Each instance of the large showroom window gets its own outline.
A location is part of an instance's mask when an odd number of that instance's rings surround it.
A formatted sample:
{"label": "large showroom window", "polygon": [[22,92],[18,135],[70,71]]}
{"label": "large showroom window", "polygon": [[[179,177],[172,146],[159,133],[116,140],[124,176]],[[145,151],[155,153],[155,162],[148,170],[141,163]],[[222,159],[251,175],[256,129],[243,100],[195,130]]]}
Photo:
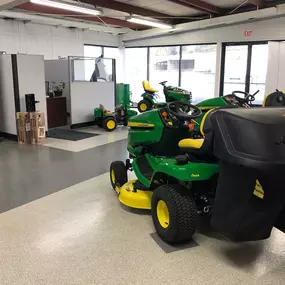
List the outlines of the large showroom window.
{"label": "large showroom window", "polygon": [[84,56],[87,57],[100,57],[103,53],[103,48],[100,46],[84,45]]}
{"label": "large showroom window", "polygon": [[163,87],[159,83],[163,81],[168,81],[168,85],[178,86],[179,82],[179,71],[180,51],[180,47],[176,46],[169,46],[167,47],[150,47],[149,51],[150,55],[149,60],[149,78],[150,84],[159,90],[158,96],[159,94],[160,100],[164,99],[163,92]]}
{"label": "large showroom window", "polygon": [[183,46],[182,49],[181,74],[181,87],[192,92],[193,100],[193,104],[203,100],[214,97],[215,85],[216,58],[216,45],[191,45],[189,46]]}
{"label": "large showroom window", "polygon": [[142,98],[140,97],[143,92],[142,81],[147,79],[147,48],[126,48],[125,51],[125,82],[130,84],[130,88],[132,93],[132,100],[136,102],[137,102]]}
{"label": "large showroom window", "polygon": [[[122,81],[121,75],[122,73],[120,72],[121,64],[120,58],[119,49],[115,47],[103,47],[103,52],[104,58],[111,58],[117,60],[115,61],[116,65],[116,82],[119,83]],[[110,64],[106,65],[107,72],[109,72],[109,74],[112,70],[112,66],[110,66],[111,61],[107,62],[109,61],[105,62]]]}

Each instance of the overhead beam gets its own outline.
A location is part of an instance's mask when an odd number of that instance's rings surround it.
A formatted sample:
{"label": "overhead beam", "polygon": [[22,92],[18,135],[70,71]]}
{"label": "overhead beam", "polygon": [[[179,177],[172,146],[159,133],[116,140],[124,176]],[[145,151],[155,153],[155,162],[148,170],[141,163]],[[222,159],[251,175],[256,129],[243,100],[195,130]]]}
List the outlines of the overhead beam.
{"label": "overhead beam", "polygon": [[197,10],[203,12],[210,14],[218,15],[221,14],[221,9],[218,7],[208,3],[204,1],[198,0],[167,0],[169,1],[183,6]]}
{"label": "overhead beam", "polygon": [[129,22],[124,20],[113,18],[108,17],[86,16],[78,13],[50,7],[35,4],[28,2],[30,3],[25,3],[18,6],[16,7],[19,8],[19,9],[38,13],[43,14],[58,15],[62,15],[66,17],[71,17],[75,19],[77,19],[89,21],[99,23],[105,23],[109,25],[111,25],[130,28],[130,29],[139,30],[140,30],[146,27],[145,26]]}
{"label": "overhead beam", "polygon": [[263,7],[264,5],[264,0],[248,0],[248,3],[250,3],[258,7]]}
{"label": "overhead beam", "polygon": [[157,18],[166,18],[170,16],[171,15],[169,15],[151,10],[145,8],[132,5],[112,0],[83,0],[82,2],[94,5],[97,5],[106,8],[130,14],[135,14],[148,17]]}
{"label": "overhead beam", "polygon": [[14,7],[27,2],[30,0],[0,0],[0,10],[6,10],[14,8]]}

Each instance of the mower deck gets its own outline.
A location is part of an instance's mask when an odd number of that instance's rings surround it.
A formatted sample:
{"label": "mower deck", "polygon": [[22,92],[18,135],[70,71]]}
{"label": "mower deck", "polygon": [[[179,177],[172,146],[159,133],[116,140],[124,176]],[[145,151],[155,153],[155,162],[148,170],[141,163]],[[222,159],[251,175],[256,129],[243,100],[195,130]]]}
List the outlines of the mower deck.
{"label": "mower deck", "polygon": [[134,184],[135,184],[137,180],[131,180],[123,185],[122,187],[116,187],[116,191],[119,195],[119,199],[121,203],[129,207],[139,209],[145,209],[150,210],[151,208],[151,203],[152,191],[141,190],[135,189]]}

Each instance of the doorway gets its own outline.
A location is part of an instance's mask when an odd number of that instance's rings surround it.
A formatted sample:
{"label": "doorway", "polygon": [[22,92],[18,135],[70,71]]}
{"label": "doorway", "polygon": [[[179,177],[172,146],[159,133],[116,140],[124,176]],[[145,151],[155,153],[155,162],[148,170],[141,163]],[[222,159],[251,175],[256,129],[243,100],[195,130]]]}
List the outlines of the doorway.
{"label": "doorway", "polygon": [[222,63],[221,70],[220,93],[220,97],[231,93],[234,91],[244,91],[252,94],[259,90],[259,92],[256,96],[255,104],[261,104],[265,95],[265,88],[268,59],[268,42],[263,42],[261,43],[244,43],[224,44],[222,48]]}

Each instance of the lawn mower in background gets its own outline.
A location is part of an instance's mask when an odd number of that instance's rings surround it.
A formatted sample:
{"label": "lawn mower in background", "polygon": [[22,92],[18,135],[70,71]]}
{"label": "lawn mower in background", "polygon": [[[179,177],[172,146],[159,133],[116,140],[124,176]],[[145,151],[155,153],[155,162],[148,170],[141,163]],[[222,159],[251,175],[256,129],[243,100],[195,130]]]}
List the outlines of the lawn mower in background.
{"label": "lawn mower in background", "polygon": [[264,99],[263,104],[262,102],[262,107],[285,107],[285,94],[277,89],[276,90],[276,91],[267,95]]}
{"label": "lawn mower in background", "polygon": [[94,110],[95,125],[103,128],[107,131],[111,131],[115,130],[118,125],[122,125],[127,126],[129,119],[133,116],[137,115],[137,112],[135,110],[131,110],[130,91],[129,84],[121,84],[116,84],[116,100],[115,105],[116,103],[115,111],[113,112],[106,110],[104,106],[101,104],[96,108]]}
{"label": "lawn mower in background", "polygon": [[168,86],[166,85],[167,81],[160,82],[159,84],[163,86],[163,90],[165,98],[166,103],[164,102],[157,102],[157,100],[156,100],[158,96],[156,93],[159,91],[151,87],[149,81],[145,80],[141,83],[143,84],[144,92],[141,96],[144,98],[138,103],[138,109],[140,113],[150,110],[154,108],[164,107],[167,103],[175,101],[179,101],[189,103],[191,103],[192,97],[192,96],[191,92],[185,90],[178,87]]}

